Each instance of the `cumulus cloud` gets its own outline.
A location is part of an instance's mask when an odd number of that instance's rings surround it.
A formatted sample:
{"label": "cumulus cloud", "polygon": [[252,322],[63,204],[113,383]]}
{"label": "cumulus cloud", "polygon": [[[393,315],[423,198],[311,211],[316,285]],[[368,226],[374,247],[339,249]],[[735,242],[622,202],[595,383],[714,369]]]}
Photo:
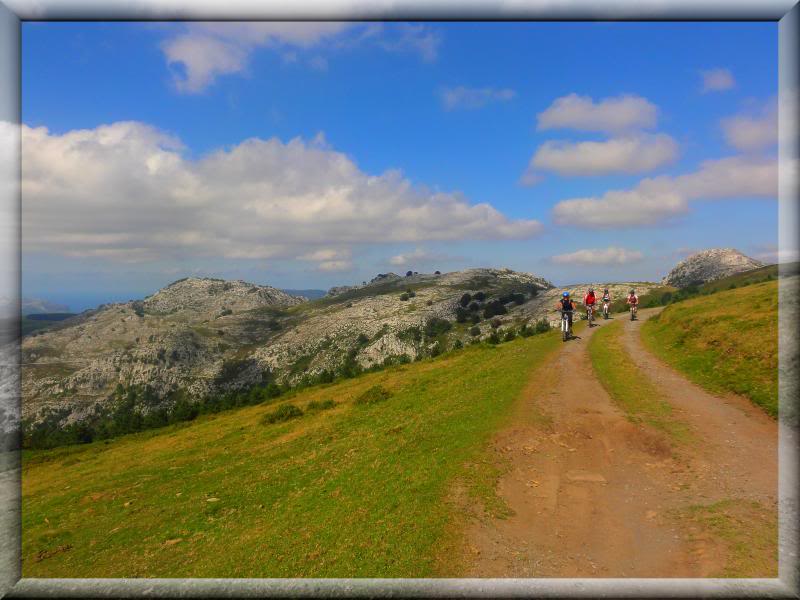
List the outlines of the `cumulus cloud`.
{"label": "cumulus cloud", "polygon": [[450,88],[445,88],[441,90],[440,95],[443,107],[447,110],[462,109],[476,109],[481,108],[492,102],[503,102],[511,100],[516,97],[516,92],[512,89],[505,88],[499,89],[490,87],[478,88],[472,88],[461,86]]}
{"label": "cumulus cloud", "polygon": [[721,120],[721,125],[725,139],[733,147],[744,152],[753,152],[774,146],[778,140],[778,114],[776,101],[770,100],[761,110],[755,113],[738,115]]}
{"label": "cumulus cloud", "polygon": [[[370,40],[380,39],[379,46],[388,51],[417,53],[426,63],[435,60],[441,40],[440,34],[424,25],[399,25],[388,28],[367,24],[339,22],[275,22],[205,22],[191,23],[183,27],[180,32],[164,41],[161,47],[167,62],[173,71],[173,82],[177,90],[184,93],[200,93],[213,83],[218,76],[245,72],[251,53],[259,48],[271,48],[279,52],[284,65],[297,63],[301,51],[352,47]],[[308,58],[307,63],[312,69],[324,71],[329,67],[327,57],[318,54]]]}
{"label": "cumulus cloud", "polygon": [[345,268],[352,245],[470,239],[524,239],[536,236],[543,227],[537,220],[511,220],[488,204],[471,204],[458,193],[445,193],[414,185],[394,170],[376,176],[362,172],[349,157],[330,148],[321,136],[311,141],[252,138],[197,159],[186,158],[178,139],[141,122],[123,122],[56,135],[45,128],[22,127],[23,173],[23,236],[25,251],[41,251],[73,256],[96,256],[118,261],[137,261],[216,256],[236,259],[299,258],[316,261],[325,269]]}
{"label": "cumulus cloud", "polygon": [[729,90],[735,87],[735,80],[730,70],[723,68],[715,68],[717,69],[706,70],[701,72],[702,82],[702,92],[704,93]]}
{"label": "cumulus cloud", "polygon": [[553,256],[550,260],[557,264],[584,265],[606,265],[623,264],[640,261],[643,257],[642,252],[612,246],[604,249],[583,249],[570,253]]}
{"label": "cumulus cloud", "polygon": [[643,180],[633,190],[611,191],[599,197],[579,198],[562,201],[555,205],[551,213],[556,224],[590,228],[634,227],[668,222],[688,212],[690,201],[735,198],[776,198],[778,181],[777,162],[773,159],[742,156],[737,156],[714,160],[704,161],[696,172],[674,177],[664,176]]}
{"label": "cumulus cloud", "polygon": [[[207,88],[217,76],[241,72],[245,69],[247,58],[254,49],[261,46],[310,48],[347,30],[352,24],[336,22],[217,22],[213,23],[193,23],[188,25],[184,32],[164,42],[162,48],[169,65],[180,68],[174,71],[174,84],[179,91],[187,93],[197,93]],[[296,52],[288,51],[283,57],[292,56],[296,59]]]}
{"label": "cumulus cloud", "polygon": [[574,129],[584,131],[614,133],[650,128],[656,126],[658,115],[658,108],[646,99],[635,95],[624,95],[608,98],[595,102],[591,97],[578,95],[574,93],[557,99],[545,110],[537,115],[537,130],[558,129]]}
{"label": "cumulus cloud", "polygon": [[430,252],[422,248],[416,248],[414,251],[393,256],[387,261],[394,266],[409,267],[418,264],[429,264],[435,262],[446,260],[450,260],[452,258],[441,254]]}
{"label": "cumulus cloud", "polygon": [[433,62],[437,59],[439,48],[442,42],[441,34],[427,26],[420,24],[398,24],[397,29],[398,35],[386,37],[379,45],[389,52],[412,53],[417,54],[425,62]]}
{"label": "cumulus cloud", "polygon": [[678,154],[678,146],[673,138],[665,134],[641,135],[609,139],[605,141],[585,141],[581,142],[547,141],[538,148],[529,165],[529,172],[535,172],[536,169],[554,171],[565,176],[600,175],[615,173],[634,174],[648,172],[674,161]]}

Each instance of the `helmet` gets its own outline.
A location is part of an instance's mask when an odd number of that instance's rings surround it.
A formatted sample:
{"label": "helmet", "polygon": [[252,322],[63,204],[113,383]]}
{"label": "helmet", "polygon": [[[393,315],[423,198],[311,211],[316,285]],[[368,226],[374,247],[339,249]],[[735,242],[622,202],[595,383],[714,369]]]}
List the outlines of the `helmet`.
{"label": "helmet", "polygon": [[607,287],[605,290],[604,288],[604,293],[609,293],[607,292],[609,291]]}
{"label": "helmet", "polygon": [[564,291],[566,292],[563,292],[562,297],[566,298],[570,295],[568,291]]}

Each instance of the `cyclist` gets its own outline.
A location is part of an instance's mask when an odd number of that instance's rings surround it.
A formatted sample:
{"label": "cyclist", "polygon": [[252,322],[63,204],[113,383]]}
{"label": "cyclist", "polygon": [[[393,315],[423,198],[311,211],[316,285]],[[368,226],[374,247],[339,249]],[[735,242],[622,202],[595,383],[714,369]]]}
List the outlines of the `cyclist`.
{"label": "cyclist", "polygon": [[570,295],[568,291],[564,291],[561,298],[558,302],[556,306],[557,310],[565,311],[568,322],[568,328],[571,335],[572,329],[572,313],[576,308],[575,302],[570,299]]}
{"label": "cyclist", "polygon": [[607,318],[610,307],[611,302],[611,298],[608,288],[604,289],[602,300],[603,302],[603,309],[604,317]]}
{"label": "cyclist", "polygon": [[588,318],[590,310],[594,310],[595,305],[597,300],[593,287],[590,287],[587,293],[584,297],[583,303],[586,307],[587,311],[587,318]]}
{"label": "cyclist", "polygon": [[634,289],[631,289],[628,297],[626,301],[630,308],[632,315],[633,319],[637,310],[638,302],[638,298],[636,294]]}

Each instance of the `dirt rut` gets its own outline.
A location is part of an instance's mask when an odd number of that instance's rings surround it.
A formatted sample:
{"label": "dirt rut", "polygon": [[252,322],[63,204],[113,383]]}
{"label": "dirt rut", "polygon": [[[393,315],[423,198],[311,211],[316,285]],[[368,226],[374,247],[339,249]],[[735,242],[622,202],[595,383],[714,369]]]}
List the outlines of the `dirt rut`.
{"label": "dirt rut", "polygon": [[[638,345],[636,329],[643,321],[625,324],[625,339],[645,369],[655,369],[655,379],[675,388],[675,395],[689,394],[689,398],[676,403],[684,420],[707,441],[698,454],[693,447],[673,450],[667,437],[645,426],[631,423],[614,404],[594,374],[587,350],[588,341],[594,330],[584,329],[579,338],[565,343],[561,352],[533,376],[514,415],[515,425],[498,433],[493,442],[494,460],[509,468],[499,481],[497,492],[514,514],[503,520],[480,513],[468,527],[464,559],[467,577],[707,577],[721,569],[725,552],[716,552],[717,542],[708,536],[691,536],[668,516],[670,509],[707,503],[745,485],[747,497],[773,501],[777,491],[777,466],[774,460],[756,467],[752,462],[738,463],[743,447],[725,442],[731,432],[752,437],[752,445],[765,444],[767,449],[758,455],[761,460],[774,458],[768,445],[776,446],[777,431],[757,416],[758,426],[750,427],[751,414],[740,410],[738,403],[731,403],[731,409],[693,409],[693,401],[710,402],[697,389],[680,386],[668,378],[679,377],[663,365],[647,364],[650,359]],[[762,470],[770,470],[775,477],[759,475]]]}

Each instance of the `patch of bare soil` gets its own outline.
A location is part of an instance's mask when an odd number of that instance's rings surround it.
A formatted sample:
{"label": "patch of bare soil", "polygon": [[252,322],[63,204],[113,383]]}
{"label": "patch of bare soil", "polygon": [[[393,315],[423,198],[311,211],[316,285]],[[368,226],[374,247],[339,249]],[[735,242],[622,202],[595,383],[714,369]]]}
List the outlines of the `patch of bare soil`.
{"label": "patch of bare soil", "polygon": [[[710,397],[664,367],[644,362],[652,360],[638,344],[636,330],[647,316],[642,310],[641,320],[626,326],[626,340],[644,369],[657,369],[653,377],[665,387],[669,399],[702,441],[675,449],[665,435],[646,426],[630,422],[614,404],[593,373],[586,345],[593,330],[584,329],[581,338],[565,343],[562,351],[533,376],[517,406],[514,425],[496,434],[491,450],[498,464],[510,465],[498,484],[497,493],[513,512],[509,518],[494,518],[475,506],[463,507],[472,518],[465,535],[462,577],[710,577],[725,570],[725,542],[709,532],[698,532],[696,524],[689,528],[673,517],[681,508],[708,504],[724,497],[747,498],[773,504],[777,493],[777,449],[777,430],[757,415],[740,407],[738,402]],[[744,458],[743,451],[761,446],[755,458]],[[694,406],[714,402],[729,408]],[[735,442],[738,436],[749,436],[748,441]]]}

